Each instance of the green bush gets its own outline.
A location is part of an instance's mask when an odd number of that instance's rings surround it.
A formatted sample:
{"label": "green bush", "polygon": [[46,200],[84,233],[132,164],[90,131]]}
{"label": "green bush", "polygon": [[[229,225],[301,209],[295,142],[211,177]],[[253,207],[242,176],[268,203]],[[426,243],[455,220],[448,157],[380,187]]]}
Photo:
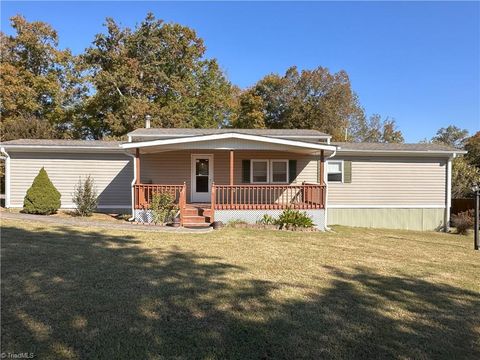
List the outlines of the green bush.
{"label": "green bush", "polygon": [[303,228],[312,228],[314,225],[313,220],[308,216],[306,212],[301,212],[297,210],[289,209],[285,209],[280,215],[276,222],[281,229],[293,229],[298,227]]}
{"label": "green bush", "polygon": [[469,210],[467,211],[452,215],[452,225],[456,228],[456,232],[459,234],[463,235],[467,235],[469,229],[473,228],[474,224],[474,217],[473,210]]}
{"label": "green bush", "polygon": [[61,207],[61,200],[60,202],[61,195],[50,180],[45,169],[42,167],[35,178],[24,199],[23,211],[32,214],[39,214],[46,215],[55,213]]}
{"label": "green bush", "polygon": [[82,183],[81,177],[74,190],[74,193],[72,199],[73,202],[76,206],[76,213],[81,216],[91,216],[96,209],[98,204],[98,199],[97,192],[95,188],[94,181],[90,176],[86,176],[88,177]]}
{"label": "green bush", "polygon": [[164,224],[173,221],[178,209],[177,205],[175,203],[175,198],[171,195],[167,193],[162,193],[158,194],[153,194],[150,208],[152,212],[153,218],[153,222],[156,224]]}
{"label": "green bush", "polygon": [[278,220],[273,217],[273,216],[266,214],[265,213],[261,219],[257,221],[257,224],[266,225],[276,225]]}

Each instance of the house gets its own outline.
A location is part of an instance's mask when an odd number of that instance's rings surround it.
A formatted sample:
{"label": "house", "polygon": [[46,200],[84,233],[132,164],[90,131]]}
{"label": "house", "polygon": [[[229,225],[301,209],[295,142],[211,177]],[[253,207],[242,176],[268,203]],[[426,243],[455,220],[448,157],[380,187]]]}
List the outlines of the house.
{"label": "house", "polygon": [[461,151],[442,145],[424,144],[333,143],[329,135],[315,130],[253,129],[174,129],[144,128],[128,133],[128,142],[67,140],[14,140],[0,144],[6,165],[6,207],[22,208],[24,195],[41,167],[45,167],[52,181],[62,195],[62,208],[72,208],[72,192],[80,177],[92,175],[99,193],[99,210],[113,212],[132,212],[132,218],[139,222],[152,221],[149,205],[155,192],[167,192],[173,195],[179,205],[182,224],[186,226],[208,226],[211,222],[238,219],[254,222],[264,214],[277,215],[287,207],[306,211],[321,230],[332,224],[355,226],[426,230],[442,229],[449,221],[451,174],[451,160]]}

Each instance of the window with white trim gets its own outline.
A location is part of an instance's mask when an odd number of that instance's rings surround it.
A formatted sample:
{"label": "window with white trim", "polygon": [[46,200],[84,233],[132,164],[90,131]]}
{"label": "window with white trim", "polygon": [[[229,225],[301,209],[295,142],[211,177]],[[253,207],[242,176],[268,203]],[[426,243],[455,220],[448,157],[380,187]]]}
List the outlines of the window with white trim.
{"label": "window with white trim", "polygon": [[270,165],[271,173],[270,178],[272,183],[288,183],[288,160],[271,160],[271,167]]}
{"label": "window with white trim", "polygon": [[343,182],[343,161],[338,160],[338,161],[332,160],[334,161],[328,161],[327,164],[327,174],[328,182]]}
{"label": "window with white trim", "polygon": [[269,167],[269,161],[267,160],[251,160],[251,183],[268,183],[269,177],[268,179]]}

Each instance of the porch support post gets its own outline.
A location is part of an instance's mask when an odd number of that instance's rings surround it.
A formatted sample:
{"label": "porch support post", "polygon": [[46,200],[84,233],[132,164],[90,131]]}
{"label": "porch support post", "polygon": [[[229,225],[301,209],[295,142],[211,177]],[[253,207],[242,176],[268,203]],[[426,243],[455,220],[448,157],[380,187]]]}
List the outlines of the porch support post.
{"label": "porch support post", "polygon": [[136,175],[135,173],[136,183],[137,185],[141,183],[140,178],[140,152],[139,148],[136,148],[135,157],[135,163]]}
{"label": "porch support post", "polygon": [[234,184],[234,150],[230,150],[230,186],[233,186]]}
{"label": "porch support post", "polygon": [[233,206],[234,190],[233,186],[234,184],[234,149],[230,150],[230,177],[229,181],[230,187],[230,205]]}
{"label": "porch support post", "polygon": [[324,178],[324,165],[325,161],[324,156],[324,150],[321,150],[320,155],[319,173],[319,182],[322,186],[325,183]]}
{"label": "porch support post", "polygon": [[[135,170],[135,185],[140,185],[141,181],[140,180],[140,152],[139,148],[135,148],[135,162],[134,166]],[[143,189],[140,187],[134,186],[134,194],[135,208],[140,208],[144,199]]]}

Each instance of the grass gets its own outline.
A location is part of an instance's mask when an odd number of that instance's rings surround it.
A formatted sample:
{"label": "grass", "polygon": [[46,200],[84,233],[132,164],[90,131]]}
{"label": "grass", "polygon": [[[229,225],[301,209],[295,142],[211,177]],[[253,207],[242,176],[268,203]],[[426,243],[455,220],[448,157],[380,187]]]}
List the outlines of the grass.
{"label": "grass", "polygon": [[472,251],[472,238],[448,234],[343,228],[336,228],[336,233],[297,233],[229,228],[206,234],[152,233],[64,227],[35,223],[24,224],[4,220],[2,224],[2,352],[33,352],[40,358],[104,359],[198,359],[411,358],[480,358],[480,295],[479,268],[480,254]]}
{"label": "grass", "polygon": [[[55,214],[49,215],[49,217],[56,218],[65,218],[69,219],[76,218],[89,221],[106,221],[115,222],[119,223],[127,221],[131,216],[131,214],[114,214],[95,212],[90,216],[81,216],[77,214],[74,210],[58,210]],[[9,208],[11,209],[0,208],[0,212],[20,213],[24,210],[21,208]]]}

